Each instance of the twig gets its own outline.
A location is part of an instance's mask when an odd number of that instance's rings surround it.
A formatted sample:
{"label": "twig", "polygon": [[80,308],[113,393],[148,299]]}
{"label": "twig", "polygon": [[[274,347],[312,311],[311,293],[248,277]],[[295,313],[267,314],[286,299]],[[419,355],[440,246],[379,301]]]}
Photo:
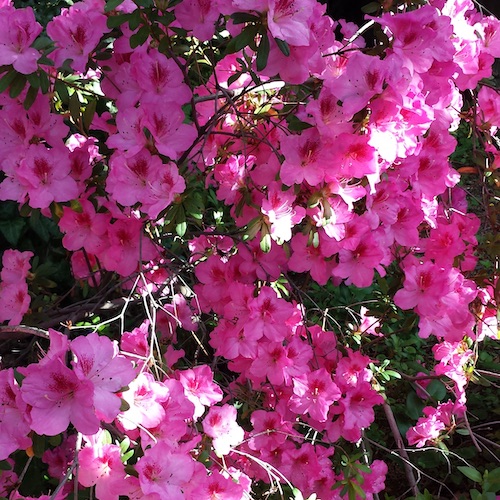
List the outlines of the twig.
{"label": "twig", "polygon": [[47,331],[39,328],[21,325],[17,326],[0,326],[0,336],[10,338],[16,338],[20,335],[34,335],[43,338],[48,339],[49,335]]}
{"label": "twig", "polygon": [[401,457],[402,457],[406,475],[413,494],[416,498],[419,494],[419,491],[413,472],[412,468],[409,464],[409,457],[407,453],[392,410],[385,399],[383,405],[384,410],[389,426],[394,437],[398,449]]}

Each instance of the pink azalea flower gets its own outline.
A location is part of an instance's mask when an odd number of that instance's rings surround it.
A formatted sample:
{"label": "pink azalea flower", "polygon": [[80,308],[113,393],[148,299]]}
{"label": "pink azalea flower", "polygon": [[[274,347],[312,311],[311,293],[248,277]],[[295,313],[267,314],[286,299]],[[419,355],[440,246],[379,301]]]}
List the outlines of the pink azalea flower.
{"label": "pink azalea flower", "polygon": [[32,8],[14,9],[7,7],[2,7],[0,10],[0,24],[3,28],[0,31],[0,65],[7,65],[12,64],[15,70],[23,74],[29,74],[37,70],[37,61],[40,56],[39,52],[31,46],[42,30],[42,26],[36,21]]}
{"label": "pink azalea flower", "polygon": [[340,406],[343,412],[344,419],[342,428],[346,431],[353,430],[361,430],[370,426],[375,417],[373,408],[375,405],[382,404],[383,400],[382,396],[372,389],[371,384],[360,380],[357,385],[346,392],[345,397],[340,400]]}
{"label": "pink azalea flower", "polygon": [[79,432],[89,435],[95,434],[99,428],[99,421],[95,414],[93,403],[93,384],[88,380],[80,380],[74,372],[65,366],[61,359],[55,358],[42,365],[32,364],[26,368],[18,369],[26,376],[22,383],[21,392],[23,400],[32,407],[30,411],[31,428],[40,435],[56,435],[66,430],[71,422]]}
{"label": "pink azalea flower", "polygon": [[92,382],[94,388],[93,401],[97,416],[106,422],[110,422],[119,414],[121,401],[119,396],[115,394],[122,388],[126,386],[135,378],[136,374],[131,362],[123,356],[118,354],[118,345],[116,341],[112,342],[109,338],[92,333],[86,336],[79,337],[72,341],[70,347],[76,359],[72,361],[74,371],[80,380],[88,380]]}
{"label": "pink azalea flower", "polygon": [[63,207],[63,214],[59,221],[59,227],[65,234],[62,241],[65,248],[69,250],[74,251],[84,248],[88,253],[95,254],[105,245],[105,240],[107,229],[110,223],[111,217],[107,214],[96,213],[94,206],[88,199],[80,199],[79,203],[82,210],[76,211],[67,206]]}
{"label": "pink azalea flower", "polygon": [[325,166],[324,146],[319,136],[318,131],[313,127],[302,132],[301,136],[291,135],[282,137],[280,141],[281,149],[285,159],[281,166],[280,175],[282,182],[290,186],[296,184],[300,184],[305,180],[309,185],[314,186],[318,184],[324,179],[325,173]]}
{"label": "pink azalea flower", "polygon": [[31,299],[30,295],[28,293],[28,286],[23,280],[15,283],[0,284],[0,322],[7,321],[9,325],[19,325],[22,321],[23,316],[28,312]]}
{"label": "pink azalea flower", "polygon": [[160,100],[167,100],[176,103],[182,104],[190,100],[192,94],[189,86],[184,83],[184,77],[180,69],[175,62],[173,58],[168,58],[162,53],[154,49],[148,51],[142,50],[137,50],[133,52],[130,58],[130,73],[137,83],[139,87],[143,92],[141,99],[141,103],[152,103],[157,105]]}
{"label": "pink azalea flower", "polygon": [[118,494],[123,488],[123,480],[125,477],[125,467],[121,459],[121,450],[119,446],[114,444],[103,444],[101,439],[92,439],[93,442],[88,443],[78,452],[78,462],[79,468],[78,481],[82,486],[87,487],[96,486],[95,490],[96,496],[100,500],[116,500]]}
{"label": "pink azalea flower", "polygon": [[72,59],[71,68],[81,73],[85,73],[89,55],[94,50],[103,34],[108,31],[106,23],[107,18],[102,11],[102,3],[98,0],[86,0],[77,3],[68,9],[62,9],[61,14],[49,22],[47,26],[47,33],[57,46],[56,51],[51,53],[51,57],[57,66],[61,66],[66,59]]}
{"label": "pink azalea flower", "polygon": [[67,149],[61,148],[54,148],[49,150],[42,145],[38,145],[34,144],[29,147],[23,160],[21,160],[18,172],[19,178],[27,190],[30,199],[29,203],[34,208],[48,208],[52,201],[68,201],[77,198],[79,190],[75,181],[70,175],[70,166]]}
{"label": "pink azalea flower", "polygon": [[118,272],[123,276],[128,276],[137,270],[140,261],[148,261],[154,258],[156,254],[155,248],[150,239],[142,236],[143,223],[140,220],[132,219],[127,219],[119,220],[108,226],[109,246],[101,249],[98,255],[105,268],[109,270]]}
{"label": "pink azalea flower", "polygon": [[313,2],[306,0],[270,0],[268,13],[267,15],[268,27],[273,37],[283,40],[291,45],[298,46],[305,46],[309,45],[310,37],[310,29],[308,21],[311,15],[311,11],[314,6]]}
{"label": "pink azalea flower", "polygon": [[0,279],[5,284],[13,284],[26,279],[30,268],[30,259],[34,255],[31,251],[22,252],[11,249],[4,250],[2,257],[2,268],[0,272]]}
{"label": "pink azalea flower", "polygon": [[215,28],[215,24],[221,14],[220,9],[219,2],[203,0],[188,0],[176,4],[174,11],[177,20],[183,28],[192,31],[193,36],[203,41],[208,41],[214,36]]}
{"label": "pink azalea flower", "polygon": [[270,232],[271,238],[279,243],[290,240],[292,236],[292,228],[303,220],[306,212],[304,208],[296,205],[292,207],[292,204],[295,200],[295,195],[290,191],[282,191],[280,184],[273,182],[268,187],[268,192],[267,199],[262,200],[261,212],[265,215],[264,219],[270,226]]}
{"label": "pink azalea flower", "polygon": [[223,396],[222,390],[213,381],[213,373],[208,365],[202,365],[194,368],[178,372],[179,380],[183,386],[187,399],[192,402],[195,406],[194,418],[197,419],[202,416],[205,410],[205,406],[210,406],[222,400]]}
{"label": "pink azalea flower", "polygon": [[236,423],[237,411],[235,407],[227,404],[221,407],[217,406],[212,406],[203,421],[203,429],[206,434],[212,438],[212,444],[215,451],[218,456],[227,455],[231,450],[231,448],[241,443],[244,438],[244,430]]}
{"label": "pink azalea flower", "polygon": [[293,378],[293,395],[290,399],[290,409],[300,414],[308,413],[311,417],[320,422],[326,421],[329,409],[332,404],[340,399],[341,394],[340,390],[333,381],[331,376],[323,367],[321,369],[298,376]]}
{"label": "pink azalea flower", "polygon": [[30,427],[27,418],[27,412],[26,403],[22,400],[19,387],[14,378],[14,373],[13,369],[7,369],[5,370],[0,370],[0,460],[4,460],[8,458],[10,454],[19,449],[27,449],[31,444],[31,439],[27,436],[30,432]]}
{"label": "pink azalea flower", "polygon": [[129,383],[129,389],[123,392],[121,396],[129,405],[129,409],[120,414],[118,418],[122,426],[127,430],[132,430],[140,426],[150,429],[159,425],[165,417],[165,410],[162,403],[168,399],[168,389],[160,382],[155,381],[152,375],[146,372],[141,372],[136,378]]}
{"label": "pink azalea flower", "polygon": [[183,493],[188,486],[194,471],[194,461],[190,456],[184,453],[177,453],[173,451],[168,444],[160,441],[153,447],[146,450],[144,455],[136,465],[136,469],[139,475],[140,486],[144,494],[157,493],[162,499],[169,500],[176,500],[184,497]]}

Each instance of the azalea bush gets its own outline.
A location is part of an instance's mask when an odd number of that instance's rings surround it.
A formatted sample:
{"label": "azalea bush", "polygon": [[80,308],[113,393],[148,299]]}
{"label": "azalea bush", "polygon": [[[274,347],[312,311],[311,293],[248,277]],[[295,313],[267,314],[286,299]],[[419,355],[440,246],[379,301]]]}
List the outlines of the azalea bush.
{"label": "azalea bush", "polygon": [[28,6],[0,3],[0,169],[0,233],[3,245],[0,300],[0,498],[135,499],[374,498],[380,493],[427,498],[471,490],[472,498],[489,498],[499,491],[498,451],[488,425],[498,407],[493,393],[498,357],[498,186],[500,101],[491,66],[500,54],[500,21],[477,10],[471,0],[388,1],[368,3],[364,25],[331,19],[316,0],[82,0],[48,19]]}

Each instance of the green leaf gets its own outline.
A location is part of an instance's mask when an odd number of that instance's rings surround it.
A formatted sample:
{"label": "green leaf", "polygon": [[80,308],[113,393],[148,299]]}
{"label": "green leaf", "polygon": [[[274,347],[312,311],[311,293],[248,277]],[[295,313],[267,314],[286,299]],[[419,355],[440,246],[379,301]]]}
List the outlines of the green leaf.
{"label": "green leaf", "polygon": [[35,433],[33,433],[32,438],[33,445],[32,446],[33,452],[36,457],[41,458],[43,454],[47,448],[47,440],[46,436],[41,436]]}
{"label": "green leaf", "polygon": [[148,8],[153,6],[154,4],[153,0],[133,0],[135,4],[141,7]]}
{"label": "green leaf", "polygon": [[52,46],[54,42],[48,37],[46,36],[39,36],[31,46],[37,50],[42,51],[47,49]]}
{"label": "green leaf", "polygon": [[266,231],[262,236],[260,242],[260,246],[261,250],[265,253],[269,253],[271,249],[272,241],[270,234]]}
{"label": "green leaf", "polygon": [[312,127],[312,125],[308,123],[302,121],[294,115],[290,115],[287,118],[288,125],[288,129],[293,132],[297,131],[301,131]]}
{"label": "green leaf", "polygon": [[81,104],[77,93],[75,91],[71,96],[69,100],[69,111],[74,123],[77,124],[80,122],[81,116],[81,110],[80,108]]}
{"label": "green leaf", "polygon": [[489,492],[496,493],[500,491],[500,467],[490,471],[485,471],[483,485],[483,492]]}
{"label": "green leaf", "polygon": [[12,82],[9,92],[9,96],[14,99],[15,98],[22,92],[25,87],[27,80],[26,76],[18,73]]}
{"label": "green leaf", "polygon": [[120,449],[122,454],[124,454],[130,447],[130,439],[127,435],[122,441],[120,444]]}
{"label": "green leaf", "polygon": [[62,434],[57,434],[59,435],[51,436],[49,437],[49,441],[48,439],[50,445],[55,447],[60,445],[62,442]]}
{"label": "green leaf", "polygon": [[125,0],[107,0],[104,10],[106,13],[109,12],[113,10],[121,4]]}
{"label": "green leaf", "polygon": [[417,420],[421,415],[423,409],[425,405],[415,392],[412,391],[408,393],[406,400],[406,404],[407,414],[411,419]]}
{"label": "green leaf", "polygon": [[257,52],[256,63],[256,67],[258,71],[262,71],[267,65],[270,49],[270,44],[269,39],[267,33],[263,33],[260,41]]}
{"label": "green leaf", "polygon": [[112,444],[113,440],[112,439],[111,433],[107,430],[104,430],[102,434],[101,440],[104,445],[108,444]]}
{"label": "green leaf", "polygon": [[40,87],[43,94],[47,93],[50,87],[50,82],[47,73],[44,71],[40,71],[39,75],[40,83]]}
{"label": "green leaf", "polygon": [[482,477],[481,473],[476,469],[472,467],[464,466],[457,466],[457,469],[468,478],[472,480],[473,482],[478,483],[482,483],[483,478]]}
{"label": "green leaf", "polygon": [[92,124],[95,114],[97,105],[97,101],[95,100],[91,100],[87,105],[83,113],[83,123],[85,130],[89,130]]}
{"label": "green leaf", "polygon": [[382,5],[378,2],[373,1],[367,4],[362,7],[361,6],[361,11],[366,14],[373,14],[377,13],[380,9]]}
{"label": "green leaf", "polygon": [[128,402],[123,399],[121,399],[120,412],[124,412],[130,409],[130,404],[129,406]]}
{"label": "green leaf", "polygon": [[14,70],[13,69],[9,71],[0,79],[0,93],[3,93],[12,83],[16,77],[18,73]]}
{"label": "green leaf", "polygon": [[133,34],[130,38],[130,46],[133,50],[134,49],[144,44],[148,38],[150,34],[150,29],[148,25],[145,25],[140,28],[138,32]]}
{"label": "green leaf", "polygon": [[426,390],[432,398],[433,398],[437,401],[441,401],[446,397],[447,393],[446,387],[445,386],[441,381],[437,380],[432,380],[428,386],[427,386]]}
{"label": "green leaf", "polygon": [[278,47],[283,54],[287,57],[290,55],[290,50],[289,46],[287,42],[278,38],[275,38],[275,41]]}
{"label": "green leaf", "polygon": [[237,52],[254,42],[255,37],[259,31],[259,27],[255,25],[250,25],[245,28],[240,34],[230,40],[226,48],[226,54],[229,54]]}
{"label": "green leaf", "polygon": [[107,27],[110,29],[116,28],[120,26],[131,18],[132,14],[121,14],[119,15],[109,16],[107,20]]}
{"label": "green leaf", "polygon": [[33,73],[26,75],[27,80],[30,85],[38,89],[40,86],[40,81],[39,76],[37,72],[33,72]]}
{"label": "green leaf", "polygon": [[122,462],[125,463],[134,455],[134,450],[132,449],[122,455],[121,458]]}
{"label": "green leaf", "polygon": [[68,105],[70,97],[69,94],[68,89],[66,85],[62,80],[58,79],[57,79],[54,84],[55,92],[58,94],[59,98],[63,104]]}
{"label": "green leaf", "polygon": [[10,244],[14,247],[16,247],[23,233],[25,227],[26,221],[21,218],[16,218],[9,221],[0,221],[0,232]]}
{"label": "green leaf", "polygon": [[259,22],[260,18],[257,16],[248,13],[242,12],[236,12],[230,16],[233,21],[234,24],[251,23]]}
{"label": "green leaf", "polygon": [[12,469],[12,467],[7,460],[1,460],[0,463],[0,471],[2,470],[7,471]]}

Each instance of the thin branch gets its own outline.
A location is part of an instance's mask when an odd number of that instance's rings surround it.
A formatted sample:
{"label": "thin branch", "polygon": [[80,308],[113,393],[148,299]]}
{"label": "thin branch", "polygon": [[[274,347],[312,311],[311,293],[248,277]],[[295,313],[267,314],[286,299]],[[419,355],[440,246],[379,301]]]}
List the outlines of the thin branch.
{"label": "thin branch", "polygon": [[398,449],[401,457],[404,459],[403,463],[406,475],[412,492],[415,497],[419,496],[419,491],[416,480],[414,476],[412,468],[409,464],[410,463],[408,454],[407,453],[392,410],[389,404],[384,400],[383,406],[385,414],[396,443]]}

